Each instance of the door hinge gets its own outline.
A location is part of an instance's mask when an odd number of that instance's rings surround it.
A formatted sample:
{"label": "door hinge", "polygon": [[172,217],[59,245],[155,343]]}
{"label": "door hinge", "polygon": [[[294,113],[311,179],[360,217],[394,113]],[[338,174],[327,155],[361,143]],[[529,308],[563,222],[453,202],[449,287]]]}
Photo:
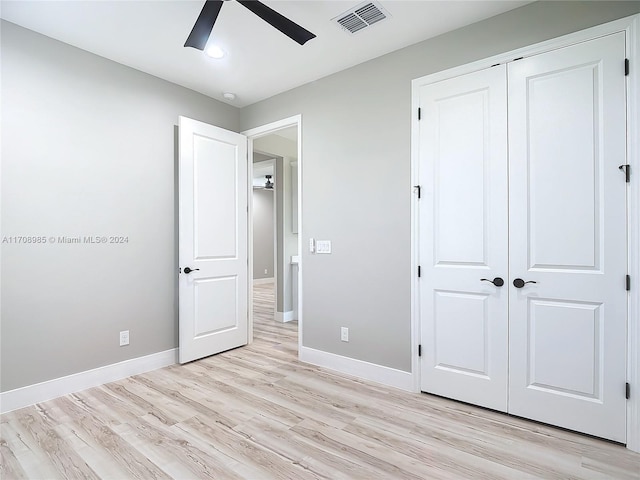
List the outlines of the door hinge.
{"label": "door hinge", "polygon": [[620,165],[618,168],[625,173],[625,177],[626,183],[630,183],[630,165],[628,164],[622,164],[624,165]]}
{"label": "door hinge", "polygon": [[415,185],[414,188],[417,189],[418,199],[422,198],[421,197],[421,186],[419,185]]}
{"label": "door hinge", "polygon": [[626,59],[625,60],[625,76],[628,76],[630,72],[630,63],[628,58]]}
{"label": "door hinge", "polygon": [[626,399],[630,399],[630,384],[627,382],[625,386],[625,393]]}
{"label": "door hinge", "polygon": [[418,120],[421,120],[421,109],[419,106],[418,111]]}
{"label": "door hinge", "polygon": [[422,347],[420,343],[418,346],[418,356],[421,357],[422,355]]}
{"label": "door hinge", "polygon": [[418,276],[420,279],[421,275],[421,266],[418,266]]}
{"label": "door hinge", "polygon": [[626,275],[626,290],[629,291],[631,290],[631,279],[630,275]]}

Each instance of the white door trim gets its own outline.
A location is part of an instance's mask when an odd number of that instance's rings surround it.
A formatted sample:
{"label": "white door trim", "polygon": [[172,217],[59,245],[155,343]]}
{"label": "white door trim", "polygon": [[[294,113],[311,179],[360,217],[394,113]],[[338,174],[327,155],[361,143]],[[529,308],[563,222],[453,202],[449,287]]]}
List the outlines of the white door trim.
{"label": "white door trim", "polygon": [[630,72],[627,82],[627,94],[628,122],[627,126],[628,158],[631,170],[631,181],[628,187],[627,201],[629,222],[628,227],[628,251],[629,273],[632,279],[632,287],[629,298],[628,347],[627,379],[631,386],[631,397],[627,404],[627,448],[640,453],[640,287],[640,220],[640,87],[640,69],[638,65],[640,61],[640,15],[635,15],[631,20],[629,25],[626,29],[628,54],[630,61]]}
{"label": "white door trim", "polygon": [[[274,133],[282,129],[294,126],[297,126],[298,190],[298,250],[299,254],[298,273],[298,351],[300,351],[302,344],[302,331],[303,319],[302,308],[303,296],[302,273],[303,264],[302,259],[302,236],[303,232],[302,213],[302,115],[299,114],[241,132],[244,135],[248,138],[248,176],[251,180],[253,176],[253,170],[252,153],[254,150],[253,145],[253,141],[258,138]],[[253,342],[253,285],[249,284],[249,343]],[[249,241],[249,271],[253,272],[253,231],[251,223],[249,221],[248,243]],[[251,201],[249,204],[249,219],[253,216]]]}
{"label": "white door trim", "polygon": [[411,203],[411,335],[412,371],[414,390],[420,392],[420,378],[418,350],[420,335],[420,316],[417,266],[420,262],[418,244],[417,190],[414,186],[419,182],[419,127],[417,113],[419,106],[419,91],[420,87],[523,57],[534,55],[618,32],[625,32],[628,57],[630,61],[630,74],[627,78],[627,95],[628,121],[627,125],[628,161],[631,166],[631,182],[628,188],[628,253],[629,271],[632,281],[632,288],[629,294],[627,379],[631,386],[631,397],[627,404],[627,448],[640,453],[640,287],[640,216],[640,132],[640,32],[640,14],[632,16],[522,48],[412,80],[411,124],[411,187],[414,193],[414,199]]}

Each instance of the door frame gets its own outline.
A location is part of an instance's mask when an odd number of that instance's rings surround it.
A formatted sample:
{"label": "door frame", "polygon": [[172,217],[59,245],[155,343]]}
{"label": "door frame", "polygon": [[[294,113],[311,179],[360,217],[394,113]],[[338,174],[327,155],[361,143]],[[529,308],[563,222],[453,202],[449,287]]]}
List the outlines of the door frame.
{"label": "door frame", "polygon": [[[302,345],[302,327],[303,323],[302,314],[303,291],[302,280],[302,234],[303,230],[302,213],[302,115],[299,114],[240,132],[248,138],[248,176],[251,182],[253,177],[253,166],[252,155],[254,150],[253,143],[255,139],[275,133],[279,130],[295,126],[297,127],[297,144],[298,168],[297,173],[298,223],[298,254],[299,258],[297,271],[298,289],[298,353]],[[249,257],[249,271],[253,272],[253,230],[252,226],[253,210],[251,202],[249,202],[249,224],[248,235]],[[249,308],[248,343],[253,343],[253,282],[249,281]],[[277,266],[274,266],[274,276],[277,271]]]}
{"label": "door frame", "polygon": [[631,180],[627,187],[627,218],[628,272],[631,277],[632,287],[628,297],[627,356],[627,380],[631,386],[631,397],[627,402],[627,448],[640,453],[640,287],[640,218],[637,213],[640,209],[640,67],[640,14],[631,16],[549,40],[418,78],[412,81],[411,120],[411,187],[414,195],[411,204],[411,338],[412,372],[414,391],[420,392],[420,363],[418,355],[418,345],[421,339],[419,282],[416,269],[420,262],[419,254],[418,189],[414,186],[419,184],[419,127],[418,112],[420,87],[487,68],[493,65],[508,62],[520,57],[528,57],[619,32],[625,32],[627,57],[630,61],[630,71],[626,81],[627,104],[627,158],[631,171]]}

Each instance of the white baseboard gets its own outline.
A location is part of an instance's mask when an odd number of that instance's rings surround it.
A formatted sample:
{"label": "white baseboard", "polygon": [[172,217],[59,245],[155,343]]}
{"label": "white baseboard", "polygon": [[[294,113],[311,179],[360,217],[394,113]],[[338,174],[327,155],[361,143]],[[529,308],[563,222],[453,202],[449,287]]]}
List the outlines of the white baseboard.
{"label": "white baseboard", "polygon": [[269,277],[271,278],[267,278],[253,279],[253,285],[265,284],[274,283],[274,277]]}
{"label": "white baseboard", "polygon": [[23,387],[0,393],[0,413],[4,413],[93,387],[157,369],[177,363],[178,348],[128,360],[36,384]]}
{"label": "white baseboard", "polygon": [[413,377],[411,373],[335,354],[301,346],[299,350],[299,360],[308,363],[360,378],[407,391],[415,392]]}
{"label": "white baseboard", "polygon": [[289,322],[297,319],[296,318],[296,317],[293,310],[284,312],[276,311],[274,317],[276,321],[283,323]]}

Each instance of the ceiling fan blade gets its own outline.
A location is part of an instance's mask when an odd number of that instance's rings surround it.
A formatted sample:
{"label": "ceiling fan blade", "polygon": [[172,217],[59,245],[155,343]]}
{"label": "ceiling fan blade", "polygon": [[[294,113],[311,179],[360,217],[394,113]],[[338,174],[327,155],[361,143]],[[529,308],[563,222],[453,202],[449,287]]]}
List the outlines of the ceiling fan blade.
{"label": "ceiling fan blade", "polygon": [[184,47],[192,47],[200,50],[204,50],[223,3],[223,0],[206,0],[205,4],[191,32],[184,45]]}
{"label": "ceiling fan blade", "polygon": [[295,41],[301,45],[303,45],[308,41],[317,36],[277,12],[259,1],[255,0],[238,0],[239,3]]}

